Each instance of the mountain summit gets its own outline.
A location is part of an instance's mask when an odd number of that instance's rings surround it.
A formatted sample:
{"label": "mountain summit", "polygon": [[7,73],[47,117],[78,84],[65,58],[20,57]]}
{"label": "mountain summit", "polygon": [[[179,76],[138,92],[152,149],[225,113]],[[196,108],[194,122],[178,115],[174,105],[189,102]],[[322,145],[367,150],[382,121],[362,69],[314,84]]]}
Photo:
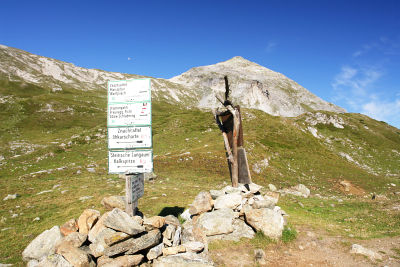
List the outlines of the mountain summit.
{"label": "mountain summit", "polygon": [[[345,112],[345,110],[321,99],[287,77],[241,57],[237,56],[229,60],[212,65],[193,68],[182,74],[168,80],[152,78],[152,92],[155,100],[164,100],[170,103],[182,105],[187,107],[214,108],[219,104],[215,97],[215,93],[223,93],[225,89],[224,76],[228,76],[230,85],[232,101],[246,108],[258,109],[275,116],[293,117],[309,111],[320,110],[339,112]],[[66,87],[81,90],[106,90],[107,80],[114,80],[144,77],[138,75],[117,73],[94,69],[88,69],[76,66],[74,64],[32,54],[22,50],[0,45],[0,78],[12,81],[21,81],[41,86],[53,90],[61,90]]]}
{"label": "mountain summit", "polygon": [[170,81],[177,83],[196,91],[201,97],[198,106],[202,108],[210,108],[215,107],[219,104],[214,96],[215,93],[223,93],[225,89],[223,76],[227,75],[230,83],[231,95],[233,102],[247,108],[252,108],[261,110],[272,115],[291,117],[313,110],[323,110],[344,113],[344,109],[327,102],[316,96],[292,80],[280,73],[273,71],[239,56],[237,56],[226,61],[212,65],[193,68],[186,72],[178,76],[171,78]]}

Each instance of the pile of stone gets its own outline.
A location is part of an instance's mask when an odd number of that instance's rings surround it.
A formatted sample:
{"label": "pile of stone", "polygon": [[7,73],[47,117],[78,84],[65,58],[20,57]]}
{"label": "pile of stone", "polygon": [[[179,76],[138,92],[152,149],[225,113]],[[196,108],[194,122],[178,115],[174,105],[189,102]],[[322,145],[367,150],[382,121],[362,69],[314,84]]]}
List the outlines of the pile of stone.
{"label": "pile of stone", "polygon": [[135,266],[153,263],[153,266],[176,266],[180,264],[186,266],[213,266],[213,262],[208,259],[203,243],[194,241],[182,242],[182,228],[178,219],[171,214],[165,217],[157,216],[148,218],[139,216],[130,216],[119,208],[114,208],[101,216],[99,211],[91,209],[84,210],[78,220],[72,219],[61,226],[57,226],[45,231],[35,238],[23,251],[23,260],[28,262],[27,266],[116,266]]}
{"label": "pile of stone", "polygon": [[183,225],[183,232],[182,237],[184,242],[193,241],[198,241],[202,242],[207,246],[208,242],[218,239],[238,241],[242,238],[253,238],[256,231],[261,231],[267,236],[273,239],[277,239],[281,237],[286,222],[285,218],[287,215],[277,204],[279,197],[279,193],[273,192],[267,192],[263,196],[260,191],[262,187],[253,183],[246,185],[241,184],[236,188],[227,186],[220,190],[211,190],[208,192],[200,192],[196,197],[189,209],[185,210],[181,217],[186,220]]}
{"label": "pile of stone", "polygon": [[109,211],[101,215],[99,211],[92,209],[86,209],[77,220],[71,219],[61,226],[57,226],[45,231],[35,238],[23,251],[23,260],[28,262],[27,266],[147,266],[151,265],[156,267],[171,266],[213,266],[213,262],[208,258],[208,242],[216,239],[237,240],[254,237],[256,231],[262,231],[266,235],[275,239],[281,237],[285,222],[285,213],[276,205],[279,197],[279,193],[267,192],[264,196],[260,192],[261,186],[253,184],[236,187],[227,186],[220,190],[211,190],[207,192],[200,192],[196,197],[192,205],[181,215],[186,221],[181,225],[179,219],[172,215],[147,217],[141,216],[130,216],[122,210],[123,204],[123,198],[117,196],[104,198],[102,203]]}

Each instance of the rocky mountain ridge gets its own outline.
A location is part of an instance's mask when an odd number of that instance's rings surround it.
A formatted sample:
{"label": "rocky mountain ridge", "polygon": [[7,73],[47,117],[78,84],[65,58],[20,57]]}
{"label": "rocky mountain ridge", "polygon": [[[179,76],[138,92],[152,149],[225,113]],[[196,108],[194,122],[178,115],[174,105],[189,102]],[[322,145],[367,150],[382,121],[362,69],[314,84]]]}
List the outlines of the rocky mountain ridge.
{"label": "rocky mountain ridge", "polygon": [[[214,96],[215,93],[220,93],[224,91],[224,74],[229,77],[232,98],[234,102],[246,108],[258,109],[272,115],[290,117],[297,116],[308,111],[321,110],[344,113],[345,110],[319,98],[292,80],[283,75],[240,57],[235,57],[229,60],[212,65],[193,68],[186,72],[169,80],[157,78],[152,78],[152,90],[153,98],[157,100],[164,100],[170,103],[191,107],[196,107],[208,109],[216,107],[218,103]],[[74,64],[32,54],[22,50],[0,45],[0,78],[12,81],[21,81],[41,86],[53,91],[58,91],[64,88],[71,88],[81,90],[106,90],[107,80],[116,80],[145,77],[139,75],[110,72],[94,69],[88,69],[76,66]]]}

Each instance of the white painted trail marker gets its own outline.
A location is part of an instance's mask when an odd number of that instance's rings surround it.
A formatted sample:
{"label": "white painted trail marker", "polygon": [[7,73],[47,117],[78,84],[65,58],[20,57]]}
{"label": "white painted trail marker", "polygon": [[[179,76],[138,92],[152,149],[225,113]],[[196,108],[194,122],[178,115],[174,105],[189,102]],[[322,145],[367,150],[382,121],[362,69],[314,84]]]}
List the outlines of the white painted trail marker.
{"label": "white painted trail marker", "polygon": [[122,149],[143,148],[152,148],[152,131],[151,126],[143,126],[141,127],[128,127],[108,128],[108,149]]}
{"label": "white painted trail marker", "polygon": [[137,79],[133,80],[127,80],[113,81],[109,81],[108,86],[108,101],[116,103],[133,102],[142,102],[151,101],[151,91],[149,90],[150,84],[150,79]]}
{"label": "white painted trail marker", "polygon": [[152,150],[125,150],[117,151],[109,150],[109,173],[123,174],[126,173],[138,173],[153,172],[153,161]]}
{"label": "white painted trail marker", "polygon": [[137,103],[131,103],[109,104],[108,107],[108,127],[129,126],[138,126],[151,125],[151,102],[139,102]]}

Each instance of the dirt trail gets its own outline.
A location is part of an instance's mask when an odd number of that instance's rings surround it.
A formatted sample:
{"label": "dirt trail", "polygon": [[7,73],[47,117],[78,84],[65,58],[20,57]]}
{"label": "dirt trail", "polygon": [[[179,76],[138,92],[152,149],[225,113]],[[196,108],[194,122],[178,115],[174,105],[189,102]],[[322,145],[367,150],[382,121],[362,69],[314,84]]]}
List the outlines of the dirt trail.
{"label": "dirt trail", "polygon": [[[298,236],[296,240],[288,245],[280,243],[268,245],[264,250],[266,254],[266,265],[257,265],[254,260],[254,251],[245,245],[240,245],[229,248],[218,249],[210,252],[213,259],[217,264],[217,266],[300,266],[350,266],[354,267],[367,266],[400,266],[400,237],[384,238],[368,240],[356,240],[345,237],[337,236],[330,236],[322,231],[315,230],[305,227],[298,227]],[[364,256],[360,255],[350,254],[351,245],[356,243],[381,254],[383,261],[374,261]]]}

